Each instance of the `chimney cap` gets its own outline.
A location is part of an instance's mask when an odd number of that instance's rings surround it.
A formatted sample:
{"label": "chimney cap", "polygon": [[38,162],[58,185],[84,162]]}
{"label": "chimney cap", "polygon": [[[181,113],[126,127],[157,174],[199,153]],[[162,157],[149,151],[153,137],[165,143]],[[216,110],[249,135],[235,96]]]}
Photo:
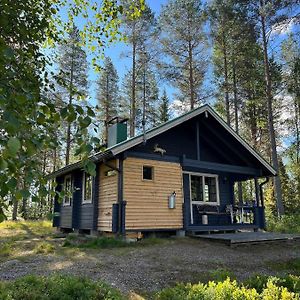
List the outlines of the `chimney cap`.
{"label": "chimney cap", "polygon": [[114,117],[107,121],[107,124],[111,125],[117,123],[124,123],[128,121],[128,118],[124,118],[117,116]]}

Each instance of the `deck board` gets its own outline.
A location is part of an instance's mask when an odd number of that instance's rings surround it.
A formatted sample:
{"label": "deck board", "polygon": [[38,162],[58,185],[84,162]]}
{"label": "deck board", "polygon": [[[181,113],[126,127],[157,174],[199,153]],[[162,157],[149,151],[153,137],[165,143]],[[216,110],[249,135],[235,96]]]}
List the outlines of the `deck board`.
{"label": "deck board", "polygon": [[238,232],[236,233],[230,233],[202,234],[194,235],[194,237],[207,240],[218,241],[223,242],[230,245],[258,243],[282,241],[293,241],[300,240],[300,234],[287,234],[268,232]]}

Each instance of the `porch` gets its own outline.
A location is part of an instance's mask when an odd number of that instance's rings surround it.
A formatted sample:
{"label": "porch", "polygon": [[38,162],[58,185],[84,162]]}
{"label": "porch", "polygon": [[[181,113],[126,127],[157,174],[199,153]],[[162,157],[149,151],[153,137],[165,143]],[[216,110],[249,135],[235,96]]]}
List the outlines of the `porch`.
{"label": "porch", "polygon": [[[250,172],[248,168],[231,166],[212,163],[205,163],[185,160],[183,164],[184,169],[183,173],[184,201],[183,211],[184,215],[184,227],[186,231],[194,233],[201,232],[228,231],[253,230],[254,231],[265,228],[265,216],[262,186],[267,182],[264,181],[259,184],[258,178],[260,177],[256,170]],[[253,188],[253,192],[249,198],[242,197],[241,193],[238,193],[236,188],[238,183],[251,179]]]}

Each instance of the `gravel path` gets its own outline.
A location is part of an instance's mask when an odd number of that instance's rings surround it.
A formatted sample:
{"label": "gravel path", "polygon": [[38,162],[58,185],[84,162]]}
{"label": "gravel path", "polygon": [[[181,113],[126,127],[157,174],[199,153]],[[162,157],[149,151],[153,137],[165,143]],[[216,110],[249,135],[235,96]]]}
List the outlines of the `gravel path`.
{"label": "gravel path", "polygon": [[274,262],[288,262],[293,259],[300,259],[300,242],[241,246],[233,248],[218,243],[188,238],[183,239],[169,239],[161,244],[151,246],[98,250],[79,250],[67,249],[62,251],[59,246],[55,253],[46,255],[29,253],[24,253],[15,259],[0,262],[0,280],[10,280],[28,274],[35,274],[46,275],[57,272],[77,275],[81,275],[103,280],[125,292],[133,291],[140,292],[152,292],[181,281],[186,282],[196,282],[207,279],[210,273],[220,269],[224,269],[232,272],[238,279],[243,280],[254,274],[266,274],[275,275]]}

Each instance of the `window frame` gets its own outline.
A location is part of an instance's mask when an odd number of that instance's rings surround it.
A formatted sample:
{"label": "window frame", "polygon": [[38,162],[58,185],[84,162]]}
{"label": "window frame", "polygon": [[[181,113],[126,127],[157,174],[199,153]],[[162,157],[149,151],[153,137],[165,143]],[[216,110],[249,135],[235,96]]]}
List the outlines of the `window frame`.
{"label": "window frame", "polygon": [[[93,185],[94,177],[92,175],[88,174],[85,172],[83,172],[82,190],[82,204],[92,204],[93,202]],[[91,198],[89,199],[85,199],[86,183],[86,178],[87,174],[91,179]]]}
{"label": "window frame", "polygon": [[[183,173],[190,175],[189,176],[189,183],[190,195],[189,193],[190,199],[190,218],[191,224],[194,224],[193,211],[193,204],[200,205],[205,205],[218,206],[220,205],[219,188],[219,175],[215,174],[204,173],[186,172]],[[215,178],[216,180],[216,193],[217,201],[215,202],[194,201],[192,201],[192,197],[191,180],[191,176],[203,176],[202,183],[204,183],[203,188],[203,200],[205,196],[204,194],[205,178],[206,177]]]}
{"label": "window frame", "polygon": [[[217,206],[220,205],[219,188],[219,175],[215,174],[203,173],[188,173],[189,175],[190,196],[190,200],[192,204],[205,205]],[[216,182],[216,200],[215,202],[197,201],[193,201],[192,198],[191,178],[191,176],[195,176],[202,177],[202,187],[203,199],[205,199],[205,177],[210,178],[215,178]]]}
{"label": "window frame", "polygon": [[[154,180],[154,166],[148,165],[143,165],[142,168],[142,181],[151,182],[155,181]],[[144,167],[151,168],[151,177],[153,178],[149,179],[145,179],[144,176]]]}
{"label": "window frame", "polygon": [[66,183],[67,179],[70,179],[70,187],[71,197],[68,197],[68,203],[67,201],[66,203],[66,199],[67,197],[65,196],[64,196],[62,205],[66,207],[69,206],[73,205],[72,204],[73,198],[73,179],[71,174],[67,174],[69,175],[64,176],[64,179],[63,190],[66,191]]}

